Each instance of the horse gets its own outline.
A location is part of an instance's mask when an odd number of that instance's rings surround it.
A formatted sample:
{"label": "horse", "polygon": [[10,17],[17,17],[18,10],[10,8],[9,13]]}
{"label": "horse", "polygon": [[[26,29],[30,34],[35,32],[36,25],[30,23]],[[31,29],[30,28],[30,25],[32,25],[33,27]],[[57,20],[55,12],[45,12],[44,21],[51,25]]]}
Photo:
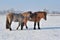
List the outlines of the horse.
{"label": "horse", "polygon": [[19,27],[21,24],[21,30],[22,30],[24,25],[25,25],[27,30],[28,28],[26,25],[26,23],[30,15],[30,12],[23,12],[23,14],[21,13],[18,14],[10,12],[10,13],[7,14],[6,19],[6,29],[12,30],[11,26],[12,22],[12,21],[17,22],[19,22],[19,24],[17,28],[16,29],[17,31]]}
{"label": "horse", "polygon": [[[23,30],[23,26],[26,26],[27,30],[28,29],[27,25],[27,21],[30,19],[30,15],[33,13],[30,11],[26,12],[23,12],[22,15],[24,18],[22,24],[21,23],[22,27],[21,25],[21,30]],[[17,29],[17,31],[19,27],[18,25]]]}
{"label": "horse", "polygon": [[43,11],[37,11],[39,12],[35,12],[30,15],[31,19],[28,21],[33,21],[34,23],[34,29],[36,29],[36,23],[38,23],[38,29],[40,29],[39,25],[40,26],[39,24],[41,23],[39,23],[42,18],[46,20],[48,19],[46,18],[47,12]]}
{"label": "horse", "polygon": [[39,25],[40,26],[39,24],[41,23],[39,23],[42,18],[45,18],[43,19],[47,20],[46,16],[47,14],[48,13],[44,11],[40,11],[32,13],[30,10],[29,12],[25,12],[21,14],[25,17],[24,19],[23,26],[21,26],[23,30],[23,28],[24,24],[27,28],[27,21],[33,21],[34,23],[34,29],[36,29],[36,23],[38,23],[38,29],[40,29]]}

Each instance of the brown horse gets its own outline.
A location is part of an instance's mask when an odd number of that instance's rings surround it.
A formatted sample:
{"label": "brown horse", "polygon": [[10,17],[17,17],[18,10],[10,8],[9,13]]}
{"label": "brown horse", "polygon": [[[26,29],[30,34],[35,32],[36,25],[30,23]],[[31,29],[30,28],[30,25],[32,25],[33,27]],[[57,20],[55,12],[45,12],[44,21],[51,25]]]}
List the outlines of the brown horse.
{"label": "brown horse", "polygon": [[40,27],[39,23],[42,18],[44,18],[46,21],[46,18],[47,12],[43,11],[37,11],[39,12],[35,12],[29,16],[31,17],[30,21],[34,21],[34,29],[36,29],[36,23],[38,23],[38,29],[40,29],[39,25]]}
{"label": "brown horse", "polygon": [[21,24],[21,29],[22,31],[24,24],[26,27],[27,28],[28,28],[26,24],[28,19],[30,15],[30,12],[25,12],[21,14],[20,12],[20,14],[16,14],[11,12],[12,13],[7,14],[6,21],[6,29],[8,29],[12,30],[11,27],[12,21],[17,22],[19,22],[19,24],[17,28],[18,29]]}
{"label": "brown horse", "polygon": [[[39,23],[42,18],[44,18],[46,21],[46,18],[47,12],[43,11],[40,11],[32,13],[30,10],[29,12],[25,12],[21,14],[25,17],[24,20],[23,25],[24,25],[27,27],[27,23],[26,25],[27,21],[33,21],[34,23],[34,29],[36,29],[36,23],[38,23],[38,29],[40,29],[39,25],[40,27]],[[23,26],[22,27],[21,25],[22,29],[23,29]]]}

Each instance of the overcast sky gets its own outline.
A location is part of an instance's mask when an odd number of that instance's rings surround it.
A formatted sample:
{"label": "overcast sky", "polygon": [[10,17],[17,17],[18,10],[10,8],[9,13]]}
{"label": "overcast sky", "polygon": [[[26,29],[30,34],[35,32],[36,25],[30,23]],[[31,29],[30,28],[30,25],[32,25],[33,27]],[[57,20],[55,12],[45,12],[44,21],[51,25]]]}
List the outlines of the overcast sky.
{"label": "overcast sky", "polygon": [[31,10],[32,11],[37,11],[45,9],[45,8],[51,11],[60,11],[60,0],[0,0],[0,10],[5,10],[13,8],[16,10],[27,11]]}

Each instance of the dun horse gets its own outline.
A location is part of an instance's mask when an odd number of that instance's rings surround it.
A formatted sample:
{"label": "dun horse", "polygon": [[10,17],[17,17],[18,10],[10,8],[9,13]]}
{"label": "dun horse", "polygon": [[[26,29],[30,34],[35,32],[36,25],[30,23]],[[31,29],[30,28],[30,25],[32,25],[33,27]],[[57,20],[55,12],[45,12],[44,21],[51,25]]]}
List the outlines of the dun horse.
{"label": "dun horse", "polygon": [[46,17],[47,13],[43,11],[40,11],[32,13],[30,10],[29,13],[24,12],[24,13],[21,14],[25,17],[24,19],[23,26],[21,26],[23,30],[24,23],[27,28],[27,23],[26,25],[27,21],[33,21],[34,23],[34,29],[36,29],[36,23],[38,23],[38,29],[40,29],[39,25],[40,27],[39,23],[42,18],[44,18],[46,21]]}
{"label": "dun horse", "polygon": [[25,13],[20,14],[22,13],[18,14],[12,13],[7,14],[6,21],[6,29],[8,29],[12,30],[11,27],[12,21],[17,22],[19,22],[19,24],[17,28],[15,29],[18,29],[21,24],[21,29],[22,31],[24,24],[26,27],[26,29],[28,29],[27,24],[26,26],[27,21],[30,16],[30,12],[23,12]]}
{"label": "dun horse", "polygon": [[[26,28],[28,28],[27,25],[27,21],[30,19],[30,15],[33,13],[30,11],[26,12],[23,12],[22,15],[24,17],[23,21],[21,25],[23,25],[21,27],[23,30],[23,26],[26,26]],[[19,27],[18,25],[17,30]]]}
{"label": "dun horse", "polygon": [[[31,11],[28,13],[23,13],[24,18],[25,17],[23,25],[25,24],[27,28],[27,23],[26,25],[27,21],[33,21],[34,23],[34,29],[36,29],[36,22],[38,25],[38,29],[40,29],[40,27],[39,23],[42,18],[46,20],[47,18],[46,19],[47,14],[48,13],[44,11],[40,11],[32,13]],[[23,30],[23,26],[21,26],[22,28]]]}
{"label": "dun horse", "polygon": [[42,17],[43,18],[46,20],[46,17],[47,13],[43,11],[42,13],[41,11],[32,13],[31,11],[27,11],[29,12],[24,12],[21,14],[16,14],[10,13],[7,15],[6,22],[6,28],[12,30],[11,27],[12,20],[13,21],[17,22],[15,21],[19,22],[19,24],[17,28],[18,29],[21,24],[21,30],[22,30],[24,25],[27,27],[25,28],[29,28],[27,26],[27,21],[30,20],[28,21],[33,21],[34,23],[34,29],[36,29],[36,23],[38,23],[38,29],[40,29],[39,24],[39,23]]}
{"label": "dun horse", "polygon": [[46,20],[46,17],[47,13],[43,11],[37,11],[39,12],[35,12],[29,16],[31,17],[30,21],[34,21],[34,29],[36,29],[36,23],[38,23],[38,29],[40,29],[39,25],[40,27],[39,23],[42,18]]}

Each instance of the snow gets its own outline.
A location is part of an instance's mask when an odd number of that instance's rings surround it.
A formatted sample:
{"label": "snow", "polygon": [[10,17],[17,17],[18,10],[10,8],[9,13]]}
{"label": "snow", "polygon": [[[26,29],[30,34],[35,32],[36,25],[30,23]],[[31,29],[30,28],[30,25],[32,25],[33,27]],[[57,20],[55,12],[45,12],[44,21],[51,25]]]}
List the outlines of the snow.
{"label": "snow", "polygon": [[38,29],[34,30],[33,29],[34,22],[28,21],[27,26],[28,24],[28,29],[25,28],[25,25],[23,30],[20,30],[20,27],[17,31],[16,29],[18,25],[18,22],[13,22],[12,25],[11,25],[13,30],[11,31],[7,30],[6,27],[6,15],[0,15],[0,40],[60,40],[60,16],[51,16],[47,15],[47,20],[46,21],[43,19],[41,19],[40,24],[41,29],[39,31]]}

